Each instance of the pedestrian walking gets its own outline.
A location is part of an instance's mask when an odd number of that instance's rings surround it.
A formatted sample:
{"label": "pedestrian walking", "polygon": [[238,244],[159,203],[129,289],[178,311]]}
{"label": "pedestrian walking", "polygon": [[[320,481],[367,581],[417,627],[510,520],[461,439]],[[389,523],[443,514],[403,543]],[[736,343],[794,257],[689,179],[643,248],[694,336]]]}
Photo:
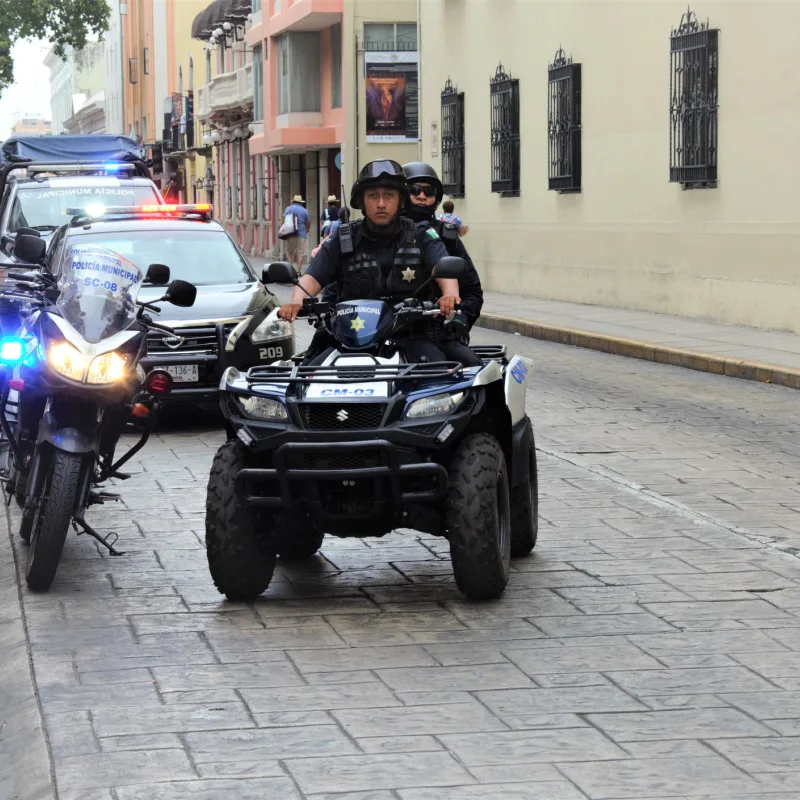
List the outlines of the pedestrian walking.
{"label": "pedestrian walking", "polygon": [[469,227],[454,213],[455,207],[452,200],[445,200],[442,205],[443,214],[439,219],[445,223],[452,223],[457,225],[459,236],[463,237],[468,233]]}
{"label": "pedestrian walking", "polygon": [[298,275],[302,274],[302,266],[307,253],[308,232],[311,220],[303,196],[299,194],[294,196],[292,203],[284,210],[284,220],[279,231],[278,235],[284,242],[285,259],[294,264]]}
{"label": "pedestrian walking", "polygon": [[339,201],[335,195],[329,195],[327,199],[327,207],[322,211],[320,216],[321,226],[320,231],[322,241],[331,233],[333,223],[339,219]]}

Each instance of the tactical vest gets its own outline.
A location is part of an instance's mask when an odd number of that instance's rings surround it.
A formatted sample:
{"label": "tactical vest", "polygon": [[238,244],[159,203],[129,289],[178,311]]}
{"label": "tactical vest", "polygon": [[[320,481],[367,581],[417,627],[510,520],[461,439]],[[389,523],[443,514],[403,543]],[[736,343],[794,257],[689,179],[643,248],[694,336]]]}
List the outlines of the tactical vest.
{"label": "tactical vest", "polygon": [[401,228],[398,235],[399,240],[393,263],[386,280],[384,280],[381,268],[373,253],[367,252],[360,246],[363,238],[363,219],[352,223],[353,248],[351,253],[342,252],[341,268],[342,272],[342,289],[340,300],[374,299],[387,298],[398,301],[412,296],[417,289],[430,278],[431,271],[424,263],[421,252],[416,240],[416,223],[405,218],[400,218]]}

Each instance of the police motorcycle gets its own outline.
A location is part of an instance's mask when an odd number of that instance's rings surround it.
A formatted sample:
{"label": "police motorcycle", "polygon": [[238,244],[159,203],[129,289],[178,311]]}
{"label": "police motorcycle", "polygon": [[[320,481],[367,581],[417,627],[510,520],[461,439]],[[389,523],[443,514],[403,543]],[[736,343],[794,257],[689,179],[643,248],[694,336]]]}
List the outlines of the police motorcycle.
{"label": "police motorcycle", "polygon": [[[217,589],[231,600],[252,601],[268,588],[278,555],[285,559],[309,558],[320,548],[324,534],[346,537],[383,536],[398,528],[409,528],[448,538],[456,584],[472,600],[500,597],[509,579],[510,558],[528,555],[536,543],[538,528],[538,482],[533,428],[525,412],[525,397],[533,362],[521,356],[507,357],[503,346],[473,347],[484,365],[467,369],[457,361],[410,363],[404,358],[401,332],[413,324],[415,332],[440,313],[436,306],[413,297],[393,306],[374,300],[321,303],[307,298],[300,313],[336,343],[322,364],[301,365],[302,357],[249,369],[246,374],[227,368],[221,382],[221,403],[231,437],[215,455],[208,484],[206,512],[206,542],[210,573]],[[264,272],[263,283],[298,283],[292,266],[274,262]],[[448,256],[437,264],[433,277],[457,278],[465,267],[463,259]]]}
{"label": "police motorcycle", "polygon": [[[17,239],[16,251],[41,267],[39,271],[10,270],[0,300],[7,303],[13,294],[27,301],[27,312],[17,333],[0,339],[0,426],[11,456],[7,487],[8,498],[15,495],[23,510],[18,536],[30,546],[25,582],[33,591],[46,591],[52,584],[69,527],[96,538],[113,555],[123,554],[115,548],[117,534],[99,535],[84,518],[87,507],[119,498],[98,486],[110,478],[128,479],[121,469],[147,442],[158,416],[159,400],[169,393],[173,378],[162,369],[145,374],[139,363],[145,351],[147,330],[174,331],[153,321],[151,314],[160,312],[160,301],[187,308],[193,305],[197,289],[187,281],[169,281],[169,267],[153,264],[146,273],[109,249],[87,244],[66,247],[57,279],[46,267],[43,241],[23,235]],[[117,442],[132,417],[146,421],[140,440],[120,458],[113,457]],[[136,300],[138,291],[144,283],[166,287],[162,297],[147,303]]]}

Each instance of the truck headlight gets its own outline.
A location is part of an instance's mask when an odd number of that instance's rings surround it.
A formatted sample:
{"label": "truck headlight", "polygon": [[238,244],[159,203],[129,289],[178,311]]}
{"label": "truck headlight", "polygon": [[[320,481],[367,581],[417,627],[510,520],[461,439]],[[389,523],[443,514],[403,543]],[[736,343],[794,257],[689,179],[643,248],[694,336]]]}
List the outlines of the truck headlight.
{"label": "truck headlight", "polygon": [[406,412],[406,418],[419,418],[447,414],[452,412],[459,404],[464,396],[464,392],[458,392],[454,393],[444,393],[422,398],[411,403]]}
{"label": "truck headlight", "polygon": [[279,319],[271,314],[262,321],[255,330],[250,333],[250,339],[253,344],[259,344],[282,339],[290,338],[292,331],[290,323]]}
{"label": "truck headlight", "polygon": [[268,398],[257,396],[249,396],[247,397],[239,397],[238,400],[247,415],[255,419],[274,420],[285,420],[289,418],[285,406],[278,401]]}
{"label": "truck headlight", "polygon": [[82,381],[86,366],[86,359],[80,351],[68,342],[61,342],[50,346],[47,357],[48,362],[55,372],[67,378],[78,382]]}
{"label": "truck headlight", "polygon": [[97,357],[93,360],[90,366],[87,378],[88,384],[110,384],[122,379],[125,375],[126,358],[113,351]]}

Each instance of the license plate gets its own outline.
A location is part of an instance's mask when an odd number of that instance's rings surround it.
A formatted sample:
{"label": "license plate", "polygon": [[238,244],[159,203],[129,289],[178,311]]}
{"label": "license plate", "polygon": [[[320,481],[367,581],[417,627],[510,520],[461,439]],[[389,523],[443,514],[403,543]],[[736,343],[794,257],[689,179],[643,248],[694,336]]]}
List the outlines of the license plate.
{"label": "license plate", "polygon": [[158,369],[164,370],[170,374],[176,383],[199,382],[199,371],[197,365],[170,365],[166,366],[155,367]]}

